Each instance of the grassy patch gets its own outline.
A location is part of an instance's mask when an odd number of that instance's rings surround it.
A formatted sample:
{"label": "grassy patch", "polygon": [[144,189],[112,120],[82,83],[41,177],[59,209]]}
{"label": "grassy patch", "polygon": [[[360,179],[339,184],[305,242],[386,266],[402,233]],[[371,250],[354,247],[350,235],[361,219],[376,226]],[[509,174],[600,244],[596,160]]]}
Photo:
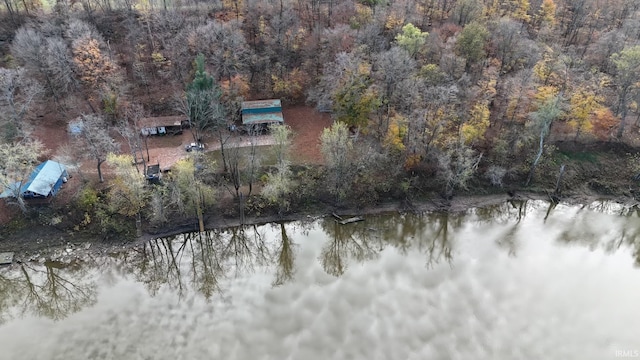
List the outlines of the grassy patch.
{"label": "grassy patch", "polygon": [[598,163],[598,154],[591,152],[576,152],[564,151],[560,151],[559,154],[565,159],[571,161],[579,162]]}
{"label": "grassy patch", "polygon": [[5,235],[10,235],[16,233],[21,230],[27,228],[28,224],[24,216],[18,216],[14,218],[4,226],[0,228],[0,233],[4,234]]}
{"label": "grassy patch", "polygon": [[[273,150],[273,146],[269,145],[263,145],[259,146],[256,146],[256,155],[259,160],[258,163],[262,166],[272,166],[276,164],[276,157]],[[225,148],[225,155],[228,159],[233,156],[238,156],[243,167],[246,166],[250,159],[251,147],[243,147],[238,149],[230,148]],[[223,164],[222,155],[220,149],[205,153],[209,159],[214,159],[219,170],[223,170]]]}

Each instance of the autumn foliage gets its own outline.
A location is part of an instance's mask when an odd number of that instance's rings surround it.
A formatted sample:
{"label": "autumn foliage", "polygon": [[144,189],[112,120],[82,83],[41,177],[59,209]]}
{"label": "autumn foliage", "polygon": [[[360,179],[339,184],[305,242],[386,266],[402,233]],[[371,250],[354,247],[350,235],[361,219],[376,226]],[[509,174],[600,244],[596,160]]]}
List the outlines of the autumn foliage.
{"label": "autumn foliage", "polygon": [[86,37],[78,40],[74,43],[73,52],[73,60],[78,70],[80,81],[89,88],[99,88],[108,82],[111,76],[113,76],[117,68],[110,59],[104,55],[97,40]]}
{"label": "autumn foliage", "polygon": [[[348,179],[355,188],[372,188],[393,168],[401,182],[404,176],[434,175],[416,180],[445,182],[446,195],[463,188],[476,172],[492,168],[492,184],[501,186],[503,176],[526,183],[543,178],[540,174],[557,166],[556,150],[570,142],[577,150],[598,141],[639,146],[636,135],[640,119],[640,8],[636,1],[556,0],[467,0],[433,1],[413,0],[265,1],[225,0],[221,2],[129,2],[125,12],[121,3],[103,0],[98,10],[91,1],[49,13],[29,14],[32,19],[7,37],[12,44],[0,49],[1,67],[18,70],[35,85],[1,89],[0,120],[12,132],[27,132],[20,122],[32,118],[36,111],[15,106],[33,98],[25,93],[42,89],[42,104],[55,106],[65,120],[90,112],[110,126],[123,119],[123,104],[138,102],[152,115],[185,114],[191,122],[194,140],[213,138],[223,148],[232,124],[240,122],[240,104],[245,100],[280,98],[285,107],[305,104],[331,116],[337,127],[324,135],[325,172],[319,182],[331,178],[331,194],[341,201],[351,187],[339,182]],[[340,147],[349,155],[338,153],[331,147]]]}
{"label": "autumn foliage", "polygon": [[605,107],[602,107],[595,110],[591,118],[592,128],[593,133],[599,140],[604,141],[609,140],[612,136],[615,129],[618,125],[620,121],[617,117],[615,117],[610,109]]}

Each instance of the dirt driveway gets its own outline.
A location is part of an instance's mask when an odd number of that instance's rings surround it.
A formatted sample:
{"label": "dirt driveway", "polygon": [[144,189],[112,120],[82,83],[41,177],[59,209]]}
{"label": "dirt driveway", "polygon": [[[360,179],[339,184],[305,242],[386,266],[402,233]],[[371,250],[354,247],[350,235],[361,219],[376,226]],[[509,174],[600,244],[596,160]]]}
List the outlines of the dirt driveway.
{"label": "dirt driveway", "polygon": [[[161,169],[166,170],[170,169],[173,165],[181,159],[186,157],[189,153],[185,150],[185,146],[193,142],[193,138],[188,130],[181,135],[152,138],[148,139],[149,153],[148,164],[159,164]],[[240,147],[247,147],[251,145],[251,140],[248,136],[228,135],[230,136],[225,145],[225,148]],[[214,137],[209,137],[204,139],[205,147],[205,152],[220,150],[220,143],[218,139]],[[262,135],[254,138],[253,140],[256,146],[273,145],[273,137],[269,135]],[[146,159],[147,154],[145,149],[144,155]]]}
{"label": "dirt driveway", "polygon": [[[292,129],[294,133],[292,149],[293,161],[300,164],[322,164],[323,160],[320,151],[320,136],[323,129],[328,127],[333,123],[329,114],[317,112],[313,107],[305,106],[284,107],[283,114],[286,122]],[[168,169],[180,159],[187,156],[184,146],[194,141],[189,131],[184,131],[181,135],[148,138],[149,158],[149,164],[160,164],[162,169]],[[41,141],[47,150],[45,158],[51,158],[58,154],[61,148],[70,142],[70,137],[66,129],[66,121],[56,118],[53,113],[36,121],[33,132],[33,136]],[[56,200],[67,201],[71,199],[76,190],[81,184],[81,177],[75,176],[62,189],[66,189]],[[81,166],[83,177],[90,180],[97,179],[96,162],[91,160],[83,160]],[[0,223],[6,223],[11,217],[11,213],[16,209],[6,206],[3,200],[0,206]],[[207,152],[219,149],[219,142],[214,138],[209,138],[205,140]],[[259,136],[257,145],[269,145],[274,142],[270,135]],[[127,154],[128,148],[124,139],[114,133],[114,138],[121,143],[121,151]],[[249,138],[241,136],[237,141],[230,141],[241,146],[249,146]],[[103,166],[104,177],[108,180],[111,174],[109,166]]]}
{"label": "dirt driveway", "polygon": [[[332,121],[329,114],[317,112],[313,107],[303,106],[283,108],[285,123],[291,127],[294,133],[292,146],[293,162],[304,164],[322,164],[323,160],[320,151],[320,136],[323,130],[331,125]],[[162,169],[168,169],[179,160],[187,155],[184,146],[194,141],[190,132],[186,130],[181,135],[157,137],[150,137],[148,141],[150,164],[160,164]],[[250,146],[249,136],[232,135],[239,137],[228,140],[225,147],[239,146],[243,147]],[[206,151],[213,151],[221,149],[218,139],[214,137],[205,138]],[[257,137],[256,146],[274,144],[271,135],[262,135]]]}
{"label": "dirt driveway", "polygon": [[330,114],[324,113],[320,113],[312,107],[306,106],[298,106],[283,109],[283,113],[285,121],[292,129],[294,133],[293,146],[292,152],[294,157],[294,162],[306,164],[322,164],[323,160],[320,150],[320,136],[323,130],[331,126],[332,122]]}

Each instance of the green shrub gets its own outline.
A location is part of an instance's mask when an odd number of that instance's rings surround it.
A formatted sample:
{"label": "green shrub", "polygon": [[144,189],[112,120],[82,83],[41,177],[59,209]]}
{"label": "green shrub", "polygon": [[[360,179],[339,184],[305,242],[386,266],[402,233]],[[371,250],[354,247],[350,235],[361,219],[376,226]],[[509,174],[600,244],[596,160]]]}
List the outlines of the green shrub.
{"label": "green shrub", "polygon": [[124,241],[132,239],[135,237],[135,225],[133,221],[117,214],[110,213],[104,209],[100,208],[95,211],[95,217],[99,225],[99,230],[104,240],[111,240],[116,239],[119,241]]}
{"label": "green shrub", "polygon": [[89,186],[85,186],[79,193],[76,200],[76,203],[79,208],[85,212],[92,210],[99,201],[99,196],[97,191]]}

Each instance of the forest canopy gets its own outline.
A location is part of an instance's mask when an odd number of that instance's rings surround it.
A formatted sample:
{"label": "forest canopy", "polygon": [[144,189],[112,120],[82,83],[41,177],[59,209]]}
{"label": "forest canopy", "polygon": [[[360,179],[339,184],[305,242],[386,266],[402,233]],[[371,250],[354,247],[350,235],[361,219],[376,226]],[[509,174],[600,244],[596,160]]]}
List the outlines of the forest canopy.
{"label": "forest canopy", "polygon": [[[224,147],[226,125],[236,120],[242,99],[281,98],[285,106],[298,105],[314,106],[320,112],[330,112],[339,125],[325,131],[320,140],[327,167],[331,198],[343,201],[348,190],[362,196],[357,187],[390,192],[384,178],[394,179],[405,192],[423,175],[435,180],[440,191],[448,195],[466,188],[475,176],[500,187],[506,178],[528,185],[536,182],[539,167],[557,170],[560,164],[549,162],[559,145],[571,143],[573,148],[621,143],[636,148],[640,111],[640,0],[392,0],[270,1],[260,0],[184,1],[89,0],[45,2],[38,0],[5,0],[1,14],[0,71],[0,118],[4,143],[29,142],[36,108],[58,113],[61,119],[98,119],[90,123],[99,130],[133,123],[132,108],[159,116],[182,111],[196,124],[195,141],[211,131]],[[266,175],[269,180],[290,172],[284,168]],[[227,173],[238,167],[224,159],[221,164]],[[99,166],[106,158],[106,152],[93,157]],[[92,148],[98,141],[85,138],[85,147]],[[237,195],[242,176],[233,177]],[[335,144],[343,144],[339,159],[335,153]],[[206,89],[193,85],[206,78]],[[194,110],[205,115],[191,119]]]}

